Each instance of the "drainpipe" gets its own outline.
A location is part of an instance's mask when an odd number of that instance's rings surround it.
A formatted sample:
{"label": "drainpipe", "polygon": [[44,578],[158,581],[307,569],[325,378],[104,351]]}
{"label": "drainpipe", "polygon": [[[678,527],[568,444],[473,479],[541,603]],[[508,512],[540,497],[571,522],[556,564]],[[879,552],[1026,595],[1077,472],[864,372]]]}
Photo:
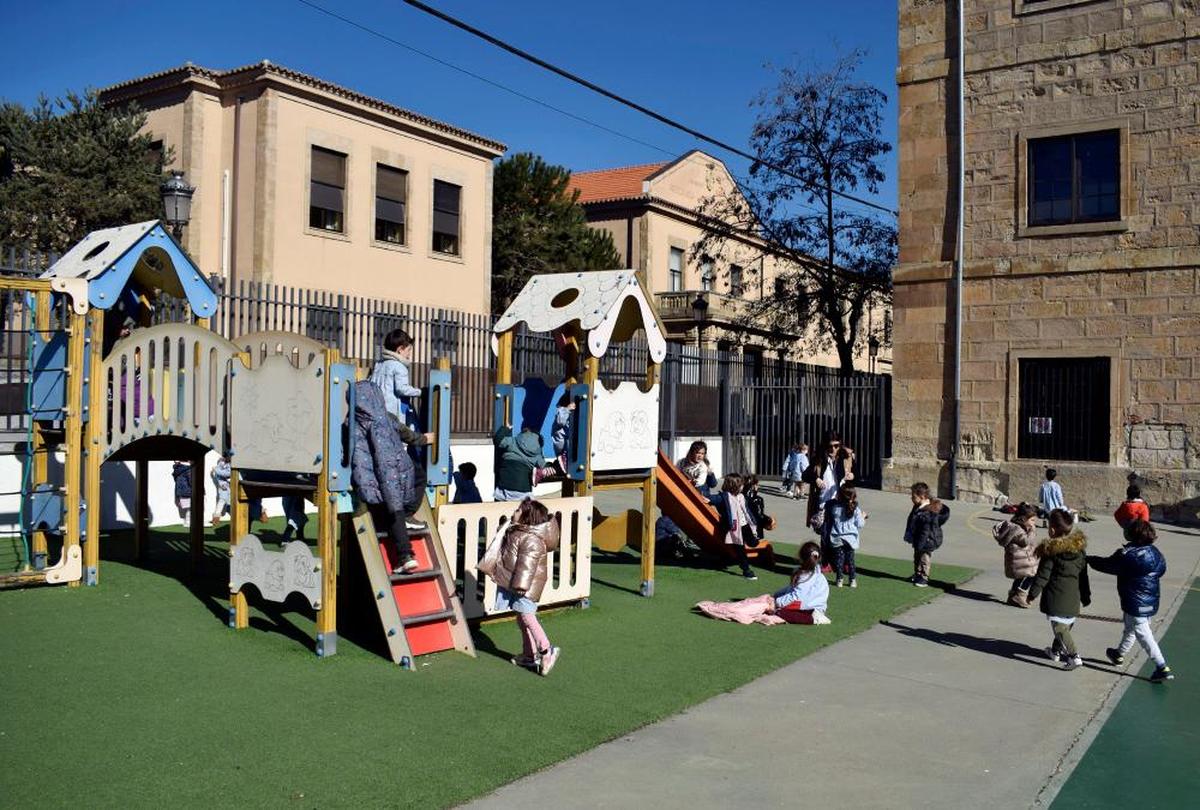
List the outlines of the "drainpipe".
{"label": "drainpipe", "polygon": [[229,242],[229,250],[231,258],[227,280],[228,293],[232,295],[235,289],[235,283],[237,264],[238,208],[239,191],[240,137],[241,112],[244,96],[238,95],[236,99],[234,114],[232,174],[231,181],[232,192],[230,209],[231,231]]}
{"label": "drainpipe", "polygon": [[961,443],[962,343],[962,301],[963,295],[965,151],[964,24],[964,0],[957,0],[958,27],[957,46],[957,141],[958,155],[955,256],[954,265],[954,316],[955,320],[954,371],[954,401],[952,439],[948,469],[948,486],[950,499],[957,499],[957,460]]}

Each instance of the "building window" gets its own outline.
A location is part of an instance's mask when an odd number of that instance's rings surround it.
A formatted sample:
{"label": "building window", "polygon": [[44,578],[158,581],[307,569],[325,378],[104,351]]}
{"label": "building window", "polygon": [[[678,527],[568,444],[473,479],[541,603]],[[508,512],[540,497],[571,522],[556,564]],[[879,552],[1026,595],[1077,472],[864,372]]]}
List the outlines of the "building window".
{"label": "building window", "polygon": [[773,282],[775,299],[787,297],[787,286],[786,279],[781,276],[776,276]]}
{"label": "building window", "polygon": [[670,292],[680,292],[683,288],[683,257],[684,251],[679,248],[671,248],[669,259],[669,286],[668,288]]}
{"label": "building window", "polygon": [[1110,221],[1120,219],[1120,139],[1118,129],[1056,137],[1032,139],[1028,142],[1028,226],[1038,226]]}
{"label": "building window", "polygon": [[1079,358],[1018,358],[1019,396],[1017,446],[1019,458],[1033,459],[1108,462],[1110,439],[1110,387],[1111,359],[1107,357]]}
{"label": "building window", "polygon": [[701,261],[700,265],[701,281],[701,289],[704,291],[712,291],[713,283],[715,277],[714,262],[712,258],[708,256],[704,256]]}
{"label": "building window", "polygon": [[340,233],[344,233],[345,187],[345,173],[346,155],[330,150],[314,146],[311,153],[310,211],[309,224],[311,228]]}
{"label": "building window", "polygon": [[406,244],[406,205],[408,172],[381,164],[376,164],[375,240],[400,245]]}
{"label": "building window", "polygon": [[743,269],[740,265],[730,264],[730,294],[735,297],[741,296],[744,292],[743,279]]}
{"label": "building window", "polygon": [[460,223],[461,187],[447,182],[434,180],[433,218],[433,240],[432,247],[434,251],[456,256],[460,254]]}

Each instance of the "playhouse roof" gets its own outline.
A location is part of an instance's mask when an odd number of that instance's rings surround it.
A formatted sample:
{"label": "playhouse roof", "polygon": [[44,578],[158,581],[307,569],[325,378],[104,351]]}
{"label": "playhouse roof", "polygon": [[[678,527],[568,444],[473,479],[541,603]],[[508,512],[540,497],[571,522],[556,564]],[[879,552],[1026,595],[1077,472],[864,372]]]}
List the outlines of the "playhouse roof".
{"label": "playhouse roof", "polygon": [[73,247],[40,277],[49,280],[80,279],[87,281],[89,306],[105,310],[110,309],[119,301],[122,293],[132,281],[147,290],[160,290],[178,298],[186,298],[197,317],[208,317],[215,313],[218,300],[199,269],[157,220],[93,231]]}
{"label": "playhouse roof", "polygon": [[645,331],[651,358],[655,363],[661,363],[667,353],[664,330],[647,293],[633,269],[534,275],[494,325],[496,335],[509,331],[523,321],[532,332],[547,333],[574,323],[586,336],[590,353],[597,357],[604,356],[611,341],[622,342],[629,339],[640,327]]}

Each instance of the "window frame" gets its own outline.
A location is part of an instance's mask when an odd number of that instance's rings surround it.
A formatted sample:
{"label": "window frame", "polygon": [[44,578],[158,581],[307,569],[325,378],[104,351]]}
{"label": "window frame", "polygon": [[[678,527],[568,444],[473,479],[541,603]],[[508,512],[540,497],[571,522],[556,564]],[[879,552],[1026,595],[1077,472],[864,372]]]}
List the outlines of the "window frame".
{"label": "window frame", "polygon": [[[348,238],[349,180],[350,174],[349,153],[316,143],[310,143],[308,154],[308,182],[307,187],[308,215],[306,221],[306,227],[309,233],[338,238]],[[314,164],[314,156],[319,151],[340,157],[342,161],[342,185],[339,190],[341,194],[341,211],[314,205],[314,185],[337,189],[339,187],[315,179],[313,170]],[[339,228],[335,229],[322,225],[314,224],[313,211],[322,211],[340,214]]]}
{"label": "window frame", "polygon": [[[463,197],[464,185],[435,177],[431,185],[430,210],[431,214],[430,227],[430,248],[431,254],[438,257],[459,260],[463,260]],[[437,248],[437,237],[439,233],[436,226],[438,209],[437,204],[437,192],[439,184],[453,187],[458,190],[458,209],[455,213],[457,226],[453,251]]]}
{"label": "window frame", "polygon": [[[1019,132],[1016,145],[1017,183],[1016,238],[1025,238],[1125,232],[1130,228],[1130,218],[1135,215],[1136,198],[1132,191],[1129,138],[1130,126],[1127,118],[1109,118],[1086,123],[1076,123],[1027,129]],[[1118,200],[1119,216],[1115,219],[1074,222],[1063,224],[1029,225],[1031,173],[1029,162],[1030,142],[1055,137],[1084,135],[1116,129],[1118,136]]]}
{"label": "window frame", "polygon": [[[668,292],[682,292],[684,289],[683,278],[685,258],[685,252],[683,248],[670,246],[668,256]],[[673,267],[672,263],[677,256],[679,261],[678,267]]]}
{"label": "window frame", "polygon": [[[1122,191],[1120,159],[1120,130],[1110,129],[1096,131],[1029,139],[1026,147],[1029,151],[1027,158],[1029,168],[1026,188],[1029,223],[1030,227],[1039,227],[1113,222],[1120,219],[1120,199]],[[1082,201],[1083,174],[1078,152],[1080,140],[1101,135],[1111,135],[1117,164],[1114,172],[1117,185],[1115,195],[1116,209],[1112,214],[1088,217],[1081,211]],[[1039,145],[1065,142],[1068,149],[1067,168],[1070,186],[1070,216],[1066,219],[1032,220],[1035,189],[1039,179],[1037,162],[1033,158],[1033,152]]]}
{"label": "window frame", "polygon": [[734,263],[730,263],[729,268],[730,277],[729,294],[732,297],[742,297],[745,293],[744,276],[745,266]]}
{"label": "window frame", "polygon": [[[410,187],[410,172],[406,169],[378,160],[373,161],[375,169],[374,184],[374,196],[372,226],[372,243],[377,246],[395,249],[404,249],[409,248],[409,219],[410,207],[408,202]],[[394,200],[389,197],[382,197],[379,190],[380,169],[396,172],[403,176],[404,200]],[[380,200],[396,203],[402,206],[403,216],[403,221],[398,223],[390,219],[381,220],[379,212]],[[379,226],[381,221],[400,226],[401,236],[399,242],[379,237]]]}

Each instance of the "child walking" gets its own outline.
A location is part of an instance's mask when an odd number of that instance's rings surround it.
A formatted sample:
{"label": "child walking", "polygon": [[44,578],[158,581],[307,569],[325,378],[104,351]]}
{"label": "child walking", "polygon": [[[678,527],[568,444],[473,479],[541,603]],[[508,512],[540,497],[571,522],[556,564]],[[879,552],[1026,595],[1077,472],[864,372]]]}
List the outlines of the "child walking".
{"label": "child walking", "polygon": [[1045,481],[1040,485],[1038,498],[1043,510],[1043,518],[1051,512],[1056,509],[1066,510],[1063,493],[1061,486],[1055,479],[1057,474],[1055,469],[1049,467],[1045,472]]}
{"label": "child walking", "polygon": [[537,604],[548,578],[548,553],[557,550],[560,540],[559,526],[542,502],[526,498],[520,504],[509,522],[495,558],[481,560],[479,570],[493,579],[497,585],[496,610],[515,610],[522,635],[523,653],[511,659],[516,665],[535,670],[542,676],[548,675],[557,662],[562,649],[551,645],[536,615]]}
{"label": "child walking", "polygon": [[1126,491],[1126,499],[1114,513],[1114,518],[1121,528],[1125,529],[1135,521],[1140,520],[1150,523],[1150,514],[1148,506],[1143,499],[1140,487],[1135,484],[1130,484]]}
{"label": "child walking", "polygon": [[1146,520],[1137,519],[1125,528],[1126,545],[1108,557],[1087,556],[1087,564],[1100,572],[1116,575],[1118,591],[1123,614],[1124,628],[1118,647],[1106,649],[1106,655],[1114,665],[1121,665],[1136,639],[1157,667],[1149,679],[1157,683],[1173,679],[1173,674],[1155,639],[1150,622],[1151,617],[1157,613],[1160,594],[1160,581],[1167,571],[1165,557],[1153,544],[1156,539],[1156,531]]}
{"label": "child walking", "polygon": [[828,531],[828,542],[834,553],[835,587],[843,587],[843,576],[848,577],[849,588],[857,588],[855,553],[860,544],[860,533],[868,516],[858,507],[856,489],[848,484],[841,487],[830,509],[830,519],[826,524]]}
{"label": "child walking", "polygon": [[745,538],[743,529],[755,534],[757,530],[754,520],[748,509],[743,491],[744,481],[740,475],[732,473],[725,476],[722,486],[722,491],[708,500],[717,509],[719,517],[718,536],[723,536],[725,544],[730,547],[745,579],[755,582],[758,578],[751,568],[745,550]]}
{"label": "child walking", "polygon": [[788,497],[795,498],[801,497],[801,480],[804,472],[809,465],[808,453],[809,449],[807,444],[803,442],[794,443],[785,458],[782,473],[781,492]]}
{"label": "child walking", "polygon": [[172,474],[174,481],[174,493],[176,506],[181,520],[187,522],[191,506],[192,483],[191,478],[191,465],[185,462],[175,461],[172,468]]}
{"label": "child walking", "polygon": [[221,455],[217,460],[210,475],[216,496],[214,512],[211,518],[211,524],[217,527],[221,518],[230,511],[231,483],[232,471],[228,455]]}
{"label": "child walking", "polygon": [[1007,604],[1020,608],[1030,608],[1028,594],[1038,567],[1038,560],[1035,554],[1035,523],[1038,509],[1027,503],[1020,503],[1009,522],[1001,523],[993,528],[993,537],[1004,550],[1004,565],[1005,575],[1014,581],[1007,596]]}
{"label": "child walking", "polygon": [[1083,607],[1090,605],[1090,586],[1087,573],[1086,536],[1075,525],[1072,515],[1064,509],[1055,509],[1048,515],[1049,538],[1038,545],[1035,553],[1039,560],[1038,570],[1028,597],[1030,601],[1040,596],[1040,610],[1048,616],[1054,636],[1053,644],[1045,651],[1051,659],[1062,663],[1065,670],[1072,670],[1080,666],[1082,662],[1071,634],[1071,629]]}
{"label": "child walking", "polygon": [[935,499],[930,499],[930,489],[924,481],[912,484],[910,496],[913,506],[907,519],[904,540],[913,546],[914,573],[910,580],[916,587],[928,587],[931,570],[931,556],[943,543],[942,527],[948,520],[951,511],[946,505]]}

